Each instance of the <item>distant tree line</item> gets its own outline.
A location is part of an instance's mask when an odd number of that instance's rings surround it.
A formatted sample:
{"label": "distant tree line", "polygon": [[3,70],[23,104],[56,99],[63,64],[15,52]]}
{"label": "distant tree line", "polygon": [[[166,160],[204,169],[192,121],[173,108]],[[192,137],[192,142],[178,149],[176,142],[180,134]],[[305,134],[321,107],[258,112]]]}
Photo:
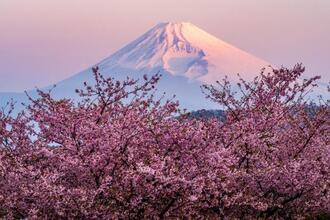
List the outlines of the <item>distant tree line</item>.
{"label": "distant tree line", "polygon": [[195,119],[216,119],[222,121],[226,120],[225,119],[225,111],[223,110],[213,110],[201,109],[203,110],[199,110],[193,111],[188,113],[190,118]]}

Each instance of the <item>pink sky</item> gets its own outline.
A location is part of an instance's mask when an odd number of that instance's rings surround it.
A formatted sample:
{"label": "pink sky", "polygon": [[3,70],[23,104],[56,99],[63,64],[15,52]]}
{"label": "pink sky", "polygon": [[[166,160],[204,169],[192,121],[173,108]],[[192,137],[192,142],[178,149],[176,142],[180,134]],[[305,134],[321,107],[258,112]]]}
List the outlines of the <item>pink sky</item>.
{"label": "pink sky", "polygon": [[36,0],[23,1],[19,0],[0,0],[0,91],[19,91],[36,86],[40,87],[54,83],[76,73],[108,56],[161,21],[188,21],[224,40],[259,57],[278,65],[292,66],[295,62],[303,62],[307,67],[308,72],[322,75],[326,81],[330,80],[330,59],[330,1],[326,0],[303,1],[297,0],[269,0],[265,1],[255,0],[169,0],[165,1],[147,0],[134,1],[130,0],[97,0],[93,1],[73,0],[58,0],[54,1]]}

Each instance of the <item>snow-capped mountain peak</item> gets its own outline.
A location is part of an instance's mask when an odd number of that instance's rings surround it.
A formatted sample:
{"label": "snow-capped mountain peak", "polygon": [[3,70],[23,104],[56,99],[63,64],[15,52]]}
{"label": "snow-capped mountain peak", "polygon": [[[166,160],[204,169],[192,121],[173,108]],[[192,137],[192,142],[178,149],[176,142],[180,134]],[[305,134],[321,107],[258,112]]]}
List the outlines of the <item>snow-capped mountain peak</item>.
{"label": "snow-capped mountain peak", "polygon": [[99,63],[99,66],[107,69],[117,67],[145,71],[149,69],[156,69],[163,70],[173,75],[182,75],[190,79],[195,79],[204,83],[211,83],[225,76],[238,73],[251,75],[258,73],[261,68],[267,66],[268,63],[249,54],[219,39],[188,22],[166,22],[157,25],[137,39],[111,56]]}
{"label": "snow-capped mountain peak", "polygon": [[[246,80],[259,74],[260,69],[268,65],[268,63],[225,42],[206,32],[192,24],[187,22],[166,22],[157,25],[129,44],[100,62],[91,66],[98,66],[101,73],[106,76],[121,80],[127,77],[134,78],[141,78],[145,74],[154,74],[159,72],[163,75],[157,87],[161,95],[164,91],[167,97],[172,97],[174,94],[180,102],[182,107],[191,110],[216,108],[216,104],[206,100],[200,89],[200,84],[213,83],[222,79],[227,75],[233,81],[237,80],[236,73],[240,73]],[[69,78],[57,83],[56,88],[52,90],[52,95],[57,98],[68,98],[79,99],[73,90],[82,87],[83,82],[93,83],[93,77],[91,67],[76,74]],[[12,98],[21,102],[29,102],[24,94],[0,94],[0,106],[4,106],[6,102]],[[36,90],[30,90],[29,94],[34,97],[38,96]]]}

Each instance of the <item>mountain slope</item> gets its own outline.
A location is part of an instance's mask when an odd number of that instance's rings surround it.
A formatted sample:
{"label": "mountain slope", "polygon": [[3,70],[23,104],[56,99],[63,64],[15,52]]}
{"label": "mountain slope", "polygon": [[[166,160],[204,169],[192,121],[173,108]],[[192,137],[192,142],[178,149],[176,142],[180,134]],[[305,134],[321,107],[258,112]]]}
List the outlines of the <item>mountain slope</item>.
{"label": "mountain slope", "polygon": [[[227,74],[230,80],[237,79],[236,73],[240,73],[245,78],[252,78],[260,72],[260,69],[268,65],[268,63],[229,44],[209,34],[192,24],[186,22],[178,23],[169,23],[160,23],[134,41],[107,58],[96,64],[99,68],[101,73],[107,76],[111,76],[117,79],[123,79],[129,76],[135,78],[141,78],[143,74],[154,74],[159,72],[163,75],[158,89],[161,95],[164,91],[170,97],[175,94],[183,107],[192,110],[206,108],[216,108],[216,105],[206,101],[199,88],[201,84],[209,83],[213,83],[217,80],[221,80]],[[56,98],[69,97],[75,97],[74,89],[80,87],[84,81],[92,81],[91,69],[90,68],[58,83],[53,92]],[[34,90],[29,92],[33,94]]]}
{"label": "mountain slope", "polygon": [[99,66],[103,69],[111,69],[119,67],[124,68],[138,70],[140,71],[154,69],[164,70],[173,75],[182,75],[190,79],[194,79],[203,83],[212,83],[216,80],[221,79],[225,74],[232,75],[239,72],[246,76],[250,76],[255,74],[263,67],[267,66],[269,63],[253,56],[209,34],[195,26],[189,23],[184,22],[182,23],[161,23],[156,26],[133,42],[99,63]]}

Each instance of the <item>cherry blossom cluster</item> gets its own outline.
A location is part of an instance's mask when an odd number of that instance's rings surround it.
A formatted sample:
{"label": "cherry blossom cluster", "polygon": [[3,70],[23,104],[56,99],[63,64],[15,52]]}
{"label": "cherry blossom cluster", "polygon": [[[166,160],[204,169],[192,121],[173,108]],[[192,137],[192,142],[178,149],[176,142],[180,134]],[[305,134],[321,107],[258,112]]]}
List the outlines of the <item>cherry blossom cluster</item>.
{"label": "cherry blossom cluster", "polygon": [[13,104],[0,112],[0,218],[15,219],[149,219],[243,219],[268,218],[272,219],[313,218],[330,215],[330,117],[329,101],[320,98],[316,104],[305,99],[320,77],[300,80],[305,68],[297,64],[293,69],[274,69],[270,72],[264,71],[250,83],[241,78],[234,90],[232,84],[226,79],[214,85],[206,85],[201,88],[206,96],[225,110],[225,119],[193,119],[185,112],[180,110],[179,103],[172,100],[165,100],[157,95],[157,82],[161,79],[161,75],[147,76],[140,80],[130,79],[120,81],[102,76],[97,67],[93,68],[95,84],[84,83],[84,87],[75,91],[82,97],[78,103],[69,99],[56,100],[48,93],[40,91],[37,99],[30,98],[30,103],[22,113],[12,117]]}

